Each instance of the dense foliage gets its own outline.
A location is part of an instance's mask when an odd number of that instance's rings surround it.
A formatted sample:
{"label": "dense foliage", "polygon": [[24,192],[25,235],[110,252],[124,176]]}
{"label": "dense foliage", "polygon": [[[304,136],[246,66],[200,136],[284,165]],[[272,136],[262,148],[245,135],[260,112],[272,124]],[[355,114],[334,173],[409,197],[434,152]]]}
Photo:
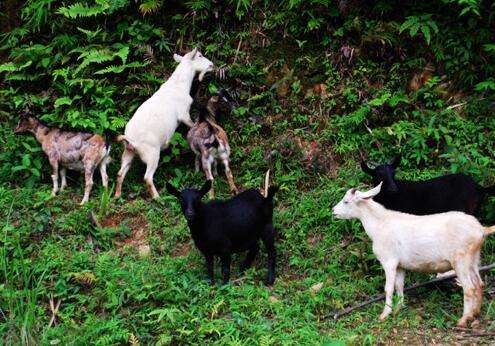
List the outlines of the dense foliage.
{"label": "dense foliage", "polygon": [[[309,343],[336,339],[367,343],[392,337],[395,325],[413,331],[435,327],[443,331],[453,325],[461,305],[460,294],[436,292],[422,295],[423,306],[411,305],[394,320],[380,326],[376,324],[378,305],[336,323],[321,318],[332,310],[381,291],[383,276],[358,223],[334,222],[329,207],[339,199],[346,188],[367,182],[357,163],[365,156],[380,162],[400,153],[402,157],[401,177],[420,179],[454,171],[471,174],[481,185],[495,185],[494,107],[495,77],[495,5],[489,0],[379,1],[348,0],[228,1],[92,0],[76,2],[49,0],[5,0],[0,3],[0,194],[2,225],[0,256],[0,331],[10,343],[63,343],[76,340],[76,344],[156,343]],[[166,195],[157,203],[148,200],[139,169],[134,169],[124,187],[128,194],[125,201],[109,201],[108,194],[95,192],[92,203],[86,208],[75,207],[83,182],[76,173],[71,177],[69,191],[54,199],[49,198],[50,173],[46,159],[33,137],[15,137],[11,131],[21,114],[34,114],[52,125],[118,135],[139,105],[157,89],[174,68],[172,53],[187,51],[195,46],[226,72],[226,80],[212,79],[201,98],[222,86],[237,90],[241,105],[232,116],[221,120],[231,139],[234,178],[243,187],[259,186],[264,171],[271,167],[282,189],[275,218],[279,230],[280,278],[271,291],[258,282],[262,265],[232,286],[211,288],[203,281],[202,260],[191,246],[189,234],[173,200]],[[202,182],[203,175],[193,172],[193,158],[180,134],[176,135],[172,150],[163,155],[156,182],[161,188],[167,178],[181,185]],[[121,148],[113,144],[110,177],[115,177]],[[60,312],[50,328],[50,300],[61,301]],[[495,306],[486,299],[482,315],[486,322],[494,319]],[[151,256],[142,258],[133,249],[145,241],[151,245]],[[87,212],[94,207],[103,226],[95,227],[87,222]],[[483,211],[483,218],[494,223],[493,199]],[[484,261],[493,261],[493,241],[484,247]],[[217,178],[223,197],[228,195],[222,178]],[[310,291],[309,286],[324,281],[323,289]]]}

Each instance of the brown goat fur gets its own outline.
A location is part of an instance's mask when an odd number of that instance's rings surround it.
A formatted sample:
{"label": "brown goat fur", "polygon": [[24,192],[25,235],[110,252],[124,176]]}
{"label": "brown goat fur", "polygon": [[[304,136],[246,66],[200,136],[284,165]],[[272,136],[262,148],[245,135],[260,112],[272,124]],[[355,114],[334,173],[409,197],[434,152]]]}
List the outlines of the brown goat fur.
{"label": "brown goat fur", "polygon": [[[225,172],[231,191],[237,194],[238,190],[234,183],[233,176],[229,165],[230,147],[228,142],[227,135],[223,128],[217,124],[215,116],[220,98],[215,95],[208,100],[207,106],[202,108],[200,118],[189,131],[187,135],[187,139],[191,149],[196,155],[195,167],[198,172],[201,165],[204,172],[208,180],[213,180],[213,174],[217,174],[217,160],[221,160],[225,168]],[[212,185],[210,192],[210,197],[214,198],[214,190]]]}
{"label": "brown goat fur", "polygon": [[109,152],[110,148],[105,142],[104,138],[99,135],[88,133],[67,131],[56,128],[50,128],[34,117],[30,116],[21,118],[14,132],[15,134],[32,133],[41,145],[43,150],[47,156],[52,169],[52,176],[53,186],[52,195],[55,196],[59,189],[58,184],[58,175],[60,167],[61,186],[59,190],[63,190],[66,186],[66,169],[77,170],[85,173],[85,191],[81,205],[88,201],[93,183],[93,174],[95,169],[99,164],[103,187],[108,188],[108,177],[106,171],[106,167],[110,160]]}

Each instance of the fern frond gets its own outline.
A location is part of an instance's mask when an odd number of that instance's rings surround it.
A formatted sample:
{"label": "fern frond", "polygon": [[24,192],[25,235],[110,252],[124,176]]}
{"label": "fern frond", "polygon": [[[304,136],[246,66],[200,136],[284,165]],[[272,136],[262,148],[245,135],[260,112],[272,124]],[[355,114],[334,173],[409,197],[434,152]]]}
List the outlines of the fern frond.
{"label": "fern frond", "polygon": [[79,17],[89,17],[112,13],[119,9],[123,8],[127,6],[129,2],[128,0],[96,0],[96,4],[93,6],[89,6],[83,3],[79,2],[73,4],[66,7],[60,7],[56,12],[68,18],[75,19]]}
{"label": "fern frond", "polygon": [[109,66],[101,70],[96,71],[94,74],[98,74],[99,75],[101,74],[114,73],[118,74],[129,68],[132,68],[143,67],[149,64],[149,62],[142,62],[144,63],[138,62],[133,62],[131,63],[118,66],[114,65]]}
{"label": "fern frond", "polygon": [[127,119],[120,117],[112,117],[111,120],[111,124],[112,128],[118,129],[120,128],[124,128],[127,123]]}
{"label": "fern frond", "polygon": [[139,7],[140,12],[144,15],[151,14],[158,11],[158,10],[161,6],[161,1],[159,0],[147,0],[143,2],[142,2]]}

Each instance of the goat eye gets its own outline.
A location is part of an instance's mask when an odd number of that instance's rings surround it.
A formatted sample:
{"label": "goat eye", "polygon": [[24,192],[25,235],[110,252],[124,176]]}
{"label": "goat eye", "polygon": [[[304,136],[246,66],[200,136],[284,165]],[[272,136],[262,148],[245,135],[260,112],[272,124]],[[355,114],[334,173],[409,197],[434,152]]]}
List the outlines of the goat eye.
{"label": "goat eye", "polygon": [[348,204],[349,202],[348,201],[344,201],[344,204]]}

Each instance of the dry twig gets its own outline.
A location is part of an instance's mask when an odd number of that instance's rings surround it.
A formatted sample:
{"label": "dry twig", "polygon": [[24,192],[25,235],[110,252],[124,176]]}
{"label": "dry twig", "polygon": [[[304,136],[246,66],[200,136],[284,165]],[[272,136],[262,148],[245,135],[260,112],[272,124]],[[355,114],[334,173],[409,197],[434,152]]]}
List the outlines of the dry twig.
{"label": "dry twig", "polygon": [[[343,316],[348,314],[355,310],[359,309],[367,305],[383,300],[386,296],[384,294],[380,294],[370,299],[360,303],[335,312],[331,314],[324,317],[325,319],[332,316],[336,320]],[[404,288],[404,292],[414,290],[421,287],[430,286],[456,277],[456,274],[446,276],[442,277],[433,279],[425,282],[419,283],[414,284],[410,286]],[[480,267],[478,272],[483,272],[495,268],[495,263]]]}

